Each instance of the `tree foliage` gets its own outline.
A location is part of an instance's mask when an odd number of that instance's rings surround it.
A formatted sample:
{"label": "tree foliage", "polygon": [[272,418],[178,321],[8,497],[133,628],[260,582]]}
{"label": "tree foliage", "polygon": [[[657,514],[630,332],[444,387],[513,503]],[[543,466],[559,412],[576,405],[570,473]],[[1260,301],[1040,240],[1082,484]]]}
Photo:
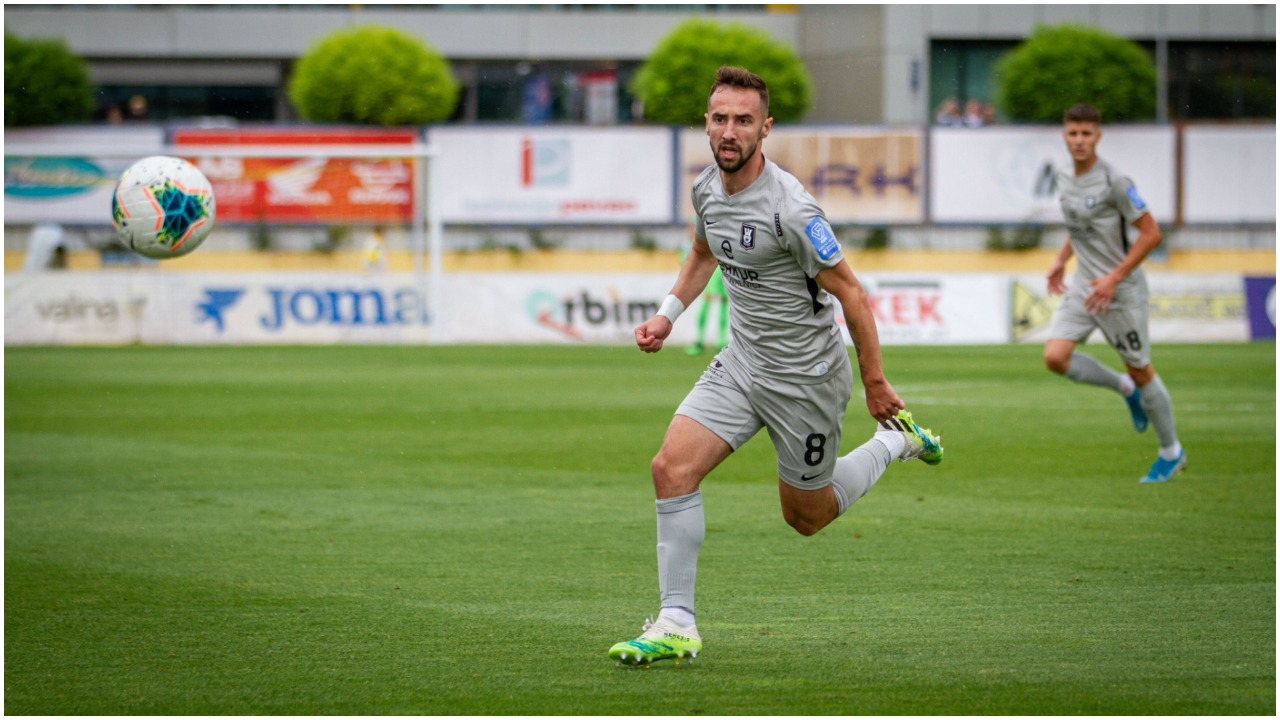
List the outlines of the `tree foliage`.
{"label": "tree foliage", "polygon": [[997,104],[1002,113],[1014,121],[1060,122],[1066,108],[1079,103],[1089,103],[1098,108],[1105,122],[1154,119],[1156,107],[1157,74],[1153,58],[1135,42],[1090,27],[1075,25],[1039,26],[1028,39],[1003,57],[996,67],[998,78]]}
{"label": "tree foliage", "polygon": [[395,28],[376,26],[361,26],[329,34],[314,44],[298,62],[288,85],[288,95],[303,119],[316,122],[345,122],[391,126],[414,125],[436,122],[451,116],[461,90],[446,60],[435,50],[416,38]]}
{"label": "tree foliage", "polygon": [[632,92],[643,101],[645,117],[656,122],[700,126],[704,123],[708,94],[718,68],[725,65],[744,67],[762,77],[769,88],[771,116],[778,122],[798,120],[806,113],[812,103],[813,85],[806,67],[792,48],[761,30],[736,23],[723,25],[710,20],[692,19],[681,24],[660,42],[633,80]]}
{"label": "tree foliage", "polygon": [[6,31],[5,36],[5,126],[39,126],[83,122],[90,119],[95,107],[94,94],[86,61],[71,52],[62,40],[22,39]]}

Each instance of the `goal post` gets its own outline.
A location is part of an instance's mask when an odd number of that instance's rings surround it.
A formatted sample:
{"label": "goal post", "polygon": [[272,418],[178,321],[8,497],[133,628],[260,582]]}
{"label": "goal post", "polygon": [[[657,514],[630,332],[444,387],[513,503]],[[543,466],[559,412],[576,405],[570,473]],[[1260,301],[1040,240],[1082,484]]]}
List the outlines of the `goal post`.
{"label": "goal post", "polygon": [[436,164],[433,160],[437,154],[435,149],[426,143],[401,144],[325,146],[319,145],[241,145],[223,146],[194,144],[168,147],[166,154],[198,158],[238,157],[271,159],[316,158],[320,159],[343,158],[351,159],[408,157],[414,160],[414,187],[411,218],[410,243],[414,275],[428,302],[432,325],[431,341],[437,344],[443,341],[444,316],[443,305],[443,228],[438,210],[439,185]]}

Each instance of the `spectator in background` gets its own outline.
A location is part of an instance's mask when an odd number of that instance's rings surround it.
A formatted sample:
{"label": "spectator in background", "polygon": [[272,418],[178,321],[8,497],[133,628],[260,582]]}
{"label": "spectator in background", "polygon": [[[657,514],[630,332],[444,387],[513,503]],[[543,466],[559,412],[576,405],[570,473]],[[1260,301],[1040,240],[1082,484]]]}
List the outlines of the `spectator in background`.
{"label": "spectator in background", "polygon": [[985,116],[983,112],[983,104],[979,101],[975,99],[971,99],[966,103],[963,121],[964,126],[969,127],[980,127],[986,124]]}
{"label": "spectator in background", "polygon": [[992,125],[996,124],[996,110],[993,104],[989,103],[983,103],[982,108],[982,114],[985,125]]}
{"label": "spectator in background", "polygon": [[146,98],[139,94],[130,97],[128,101],[128,120],[139,121],[146,120],[148,115],[148,103]]}
{"label": "spectator in background", "polygon": [[935,115],[935,124],[946,126],[957,127],[963,126],[964,119],[960,112],[960,108],[958,102],[955,98],[946,98],[939,106]]}

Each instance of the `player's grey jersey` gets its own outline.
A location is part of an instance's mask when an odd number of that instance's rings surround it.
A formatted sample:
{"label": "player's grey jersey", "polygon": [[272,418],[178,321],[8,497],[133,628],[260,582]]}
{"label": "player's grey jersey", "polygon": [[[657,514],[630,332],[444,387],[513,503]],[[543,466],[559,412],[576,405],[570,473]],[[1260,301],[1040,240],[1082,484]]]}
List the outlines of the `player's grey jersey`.
{"label": "player's grey jersey", "polygon": [[[1132,180],[1099,158],[1093,167],[1082,176],[1076,177],[1072,168],[1059,171],[1057,178],[1061,205],[1073,251],[1077,259],[1077,276],[1081,281],[1100,277],[1114,270],[1125,259],[1137,231],[1131,224],[1148,211]],[[1117,291],[1127,294],[1137,285],[1146,282],[1140,266],[1122,282]]]}
{"label": "player's grey jersey", "polygon": [[814,280],[819,271],[845,261],[842,251],[820,207],[797,179],[766,159],[763,173],[747,189],[727,196],[717,167],[713,165],[700,174],[693,185],[692,198],[696,214],[695,235],[706,240],[722,271],[725,288],[733,310],[730,314],[730,347],[750,365],[750,369],[767,375],[812,382],[849,362],[844,342],[834,319],[834,301]]}

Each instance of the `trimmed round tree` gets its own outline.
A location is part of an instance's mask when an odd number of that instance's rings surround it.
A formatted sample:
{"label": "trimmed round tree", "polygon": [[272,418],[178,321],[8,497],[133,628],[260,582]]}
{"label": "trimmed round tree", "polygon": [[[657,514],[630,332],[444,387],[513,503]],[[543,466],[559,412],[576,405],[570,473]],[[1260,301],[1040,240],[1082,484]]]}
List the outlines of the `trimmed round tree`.
{"label": "trimmed round tree", "polygon": [[71,52],[62,40],[30,39],[25,40],[5,32],[5,126],[37,126],[84,122],[91,118],[95,107],[94,95],[86,62]]}
{"label": "trimmed round tree", "polygon": [[737,23],[721,24],[711,20],[691,19],[678,26],[659,43],[633,80],[631,91],[644,102],[645,119],[661,123],[700,126],[704,123],[708,95],[717,69],[725,65],[744,67],[764,79],[769,89],[771,115],[778,123],[802,119],[811,105],[813,93],[812,81],[804,64],[791,47],[758,29]]}
{"label": "trimmed round tree", "polygon": [[1155,118],[1157,77],[1154,61],[1147,52],[1134,42],[1090,27],[1075,25],[1039,26],[1027,40],[1002,57],[996,68],[998,77],[997,106],[1012,121],[1059,123],[1066,108],[1079,103],[1090,103],[1099,109],[1104,122],[1147,120]]}
{"label": "trimmed round tree", "polygon": [[437,52],[415,37],[392,27],[361,26],[329,34],[314,44],[298,62],[288,85],[288,95],[302,117],[312,122],[353,123],[395,126],[427,124],[448,118],[454,110],[459,94],[459,86],[446,60]]}

